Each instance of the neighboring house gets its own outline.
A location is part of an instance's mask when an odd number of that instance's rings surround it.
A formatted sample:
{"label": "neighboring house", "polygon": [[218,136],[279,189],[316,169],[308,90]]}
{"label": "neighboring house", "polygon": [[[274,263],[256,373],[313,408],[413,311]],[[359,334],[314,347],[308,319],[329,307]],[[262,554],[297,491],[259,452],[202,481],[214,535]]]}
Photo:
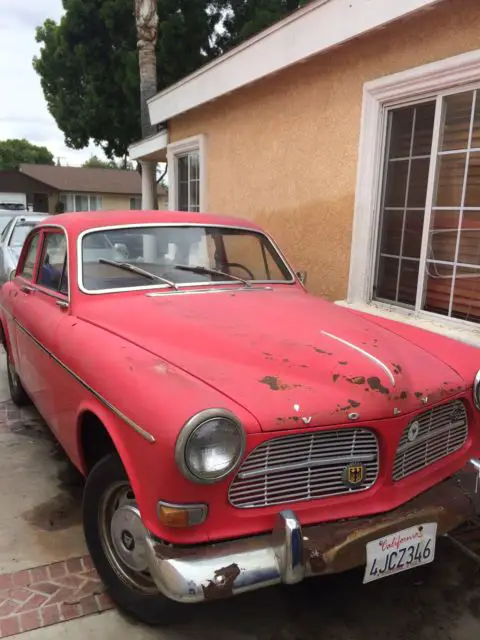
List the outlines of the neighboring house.
{"label": "neighboring house", "polygon": [[309,290],[354,308],[438,329],[480,345],[480,1],[471,0],[315,0],[287,18],[153,97],[148,103],[152,124],[165,127],[157,134],[131,146],[131,158],[169,161],[169,208],[221,212],[252,218],[272,232],[297,269],[307,269]]}
{"label": "neighboring house", "polygon": [[[70,167],[30,164],[21,164],[17,171],[0,171],[0,192],[6,191],[26,195],[28,205],[36,212],[56,213],[58,202],[64,203],[65,211],[108,210],[141,209],[141,176],[137,171],[82,167]],[[167,198],[165,189],[160,185],[158,190],[160,210],[167,208]]]}

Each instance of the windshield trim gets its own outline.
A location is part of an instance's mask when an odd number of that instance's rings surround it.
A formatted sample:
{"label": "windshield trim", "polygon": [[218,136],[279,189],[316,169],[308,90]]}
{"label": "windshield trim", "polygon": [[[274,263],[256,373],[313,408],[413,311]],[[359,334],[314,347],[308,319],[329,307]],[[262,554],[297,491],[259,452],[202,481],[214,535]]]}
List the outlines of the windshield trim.
{"label": "windshield trim", "polygon": [[[163,223],[150,223],[110,225],[86,229],[79,234],[77,240],[77,285],[80,291],[88,295],[95,295],[141,291],[171,289],[167,284],[150,284],[138,287],[124,287],[95,290],[86,289],[83,285],[83,255],[82,244],[84,237],[92,233],[128,229],[156,228],[167,227],[194,227],[228,229],[233,229],[262,235],[274,248],[291,278],[287,280],[253,280],[251,285],[267,285],[274,284],[291,285],[296,283],[296,278],[294,272],[280,249],[271,236],[262,230],[246,226],[221,224],[173,222]],[[229,279],[212,282],[187,282],[177,283],[179,288],[225,285],[235,285],[238,290],[238,282]]]}

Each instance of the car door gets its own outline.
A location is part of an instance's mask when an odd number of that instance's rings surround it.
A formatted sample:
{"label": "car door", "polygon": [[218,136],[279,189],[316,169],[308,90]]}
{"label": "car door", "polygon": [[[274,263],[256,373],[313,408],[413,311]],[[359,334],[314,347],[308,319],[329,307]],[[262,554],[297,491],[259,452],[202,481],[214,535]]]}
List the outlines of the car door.
{"label": "car door", "polygon": [[26,389],[29,393],[32,385],[33,360],[35,356],[35,350],[34,345],[23,331],[19,330],[18,317],[28,316],[28,307],[31,301],[31,294],[33,290],[33,279],[35,274],[40,245],[41,231],[38,230],[27,238],[23,255],[21,262],[18,266],[15,282],[15,287],[9,290],[9,299],[7,304],[9,305],[8,325],[11,347],[13,352],[17,370]]}
{"label": "car door", "polygon": [[17,328],[17,347],[22,354],[28,354],[26,359],[22,358],[19,372],[23,383],[42,416],[54,430],[55,422],[54,398],[55,394],[56,380],[61,373],[61,369],[55,359],[56,343],[59,325],[65,317],[69,306],[67,266],[67,241],[64,231],[58,228],[44,227],[40,237],[38,257],[31,281],[24,284],[24,291],[20,291],[14,306],[14,312]]}

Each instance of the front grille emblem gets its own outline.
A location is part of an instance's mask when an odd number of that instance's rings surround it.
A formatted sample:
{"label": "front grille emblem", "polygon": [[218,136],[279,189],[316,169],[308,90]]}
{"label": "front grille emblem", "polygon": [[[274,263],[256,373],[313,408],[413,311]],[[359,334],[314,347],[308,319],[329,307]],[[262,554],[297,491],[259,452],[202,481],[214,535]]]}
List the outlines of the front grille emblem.
{"label": "front grille emblem", "polygon": [[351,463],[344,469],[344,483],[351,487],[358,487],[364,481],[366,469],[364,464],[360,463]]}
{"label": "front grille emblem", "polygon": [[408,429],[407,436],[409,442],[414,442],[417,438],[419,434],[420,428],[420,424],[417,420],[413,422],[412,422]]}

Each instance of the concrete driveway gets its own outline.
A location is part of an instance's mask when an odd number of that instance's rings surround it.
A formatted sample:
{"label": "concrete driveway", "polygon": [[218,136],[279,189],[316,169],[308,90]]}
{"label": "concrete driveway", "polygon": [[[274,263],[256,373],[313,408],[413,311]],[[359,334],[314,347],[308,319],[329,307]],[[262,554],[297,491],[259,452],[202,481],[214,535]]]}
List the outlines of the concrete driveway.
{"label": "concrete driveway", "polygon": [[[17,410],[9,400],[4,359],[2,354],[0,360],[0,616],[0,636],[33,640],[89,638],[112,640],[125,637],[162,640],[314,640],[368,640],[375,637],[384,640],[472,640],[480,637],[480,559],[466,555],[448,540],[439,541],[436,563],[363,587],[361,571],[310,581],[297,586],[270,589],[216,604],[185,608],[184,624],[163,630],[147,628],[124,618],[111,605],[87,555],[80,522],[80,501],[82,482],[34,410]],[[478,530],[469,545],[480,552]]]}

